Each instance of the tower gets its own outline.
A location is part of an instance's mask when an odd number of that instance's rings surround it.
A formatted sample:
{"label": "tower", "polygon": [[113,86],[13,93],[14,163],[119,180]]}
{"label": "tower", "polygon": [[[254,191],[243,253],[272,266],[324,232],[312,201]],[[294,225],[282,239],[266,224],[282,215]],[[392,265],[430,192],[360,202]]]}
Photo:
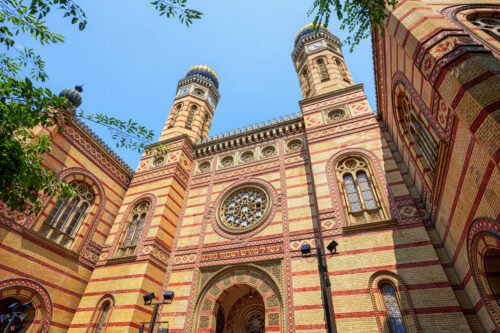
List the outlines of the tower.
{"label": "tower", "polygon": [[[96,267],[92,274],[95,279],[90,281],[80,304],[100,304],[94,314],[84,311],[78,311],[75,315],[74,326],[89,322],[97,328],[105,320],[109,326],[119,326],[129,322],[133,325],[149,321],[151,314],[144,306],[143,295],[152,292],[160,296],[169,260],[182,206],[193,164],[195,143],[208,135],[210,125],[213,113],[220,96],[217,90],[219,83],[216,73],[207,66],[198,65],[191,68],[178,84],[176,97],[159,139],[160,143],[170,148],[168,152],[153,151],[152,153],[144,153],[124,197]],[[113,304],[118,305],[111,317],[103,319],[108,315],[104,304]],[[102,284],[103,280],[120,282]],[[113,296],[119,294],[125,296],[118,299]]]}
{"label": "tower", "polygon": [[294,41],[294,49],[292,53],[292,58],[295,69],[298,75],[303,98],[307,98],[320,95],[329,92],[352,86],[354,83],[345,63],[340,46],[340,42],[338,38],[331,34],[327,28],[320,26],[317,32],[314,30],[312,24],[308,24],[301,29],[297,34]]}
{"label": "tower", "polygon": [[217,75],[210,67],[203,65],[196,65],[189,69],[185,77],[179,80],[175,99],[166,122],[159,141],[161,141],[183,134],[188,135],[192,142],[194,143],[208,136],[210,126],[214,111],[220,98],[218,90],[219,82]]}

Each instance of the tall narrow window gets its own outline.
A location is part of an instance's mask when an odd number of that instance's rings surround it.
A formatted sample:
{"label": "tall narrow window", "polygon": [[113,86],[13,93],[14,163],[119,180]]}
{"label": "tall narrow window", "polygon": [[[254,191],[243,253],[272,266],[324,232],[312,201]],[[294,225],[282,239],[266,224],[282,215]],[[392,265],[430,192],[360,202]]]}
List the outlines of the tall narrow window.
{"label": "tall narrow window", "polygon": [[150,209],[150,204],[148,201],[144,201],[136,205],[129,216],[128,223],[126,228],[123,233],[118,253],[119,257],[120,256],[132,255],[134,253],[143,229],[148,214]]}
{"label": "tall narrow window", "polygon": [[185,125],[186,128],[191,129],[193,124],[194,116],[198,108],[198,106],[194,105],[192,105],[189,112]]}
{"label": "tall narrow window", "polygon": [[317,63],[322,81],[326,81],[329,80],[329,76],[328,73],[324,60],[320,58],[320,59],[317,60]]}
{"label": "tall narrow window", "polygon": [[98,320],[96,329],[96,333],[99,333],[104,332],[103,329],[106,322],[107,317],[110,307],[110,303],[111,302],[107,301],[102,305]]}
{"label": "tall narrow window", "polygon": [[68,244],[69,238],[73,238],[86,215],[87,210],[91,207],[94,202],[94,194],[90,187],[83,182],[73,181],[70,184],[76,193],[76,197],[72,198],[59,198],[54,206],[48,215],[44,225],[41,230],[46,236],[59,243]]}
{"label": "tall narrow window", "polygon": [[179,113],[181,109],[182,104],[180,103],[176,105],[173,111],[173,113],[171,121],[169,127],[173,127],[174,126]]}
{"label": "tall narrow window", "polygon": [[406,329],[404,323],[400,308],[396,295],[395,286],[388,282],[382,282],[379,287],[380,291],[382,295],[386,311],[387,319],[390,328],[392,333],[406,333]]}
{"label": "tall narrow window", "polygon": [[341,191],[345,208],[346,218],[348,225],[354,225],[372,222],[387,220],[390,215],[388,209],[388,207],[382,195],[376,191],[378,181],[371,178],[371,167],[365,159],[357,156],[352,156],[340,160],[336,167],[337,174],[340,181]]}
{"label": "tall narrow window", "polygon": [[348,79],[347,73],[345,69],[344,65],[340,60],[336,59],[335,58],[336,65],[337,63],[338,70],[343,80],[347,82],[350,82],[349,77]]}
{"label": "tall narrow window", "polygon": [[304,79],[306,86],[307,90],[310,90],[311,87],[310,82],[308,70],[305,67],[302,72],[302,75]]}
{"label": "tall narrow window", "polygon": [[[208,120],[209,119],[208,114],[206,114],[203,120],[202,126],[201,129],[201,134],[202,138],[205,132],[205,127],[207,126]],[[207,133],[208,135],[208,130]]]}
{"label": "tall narrow window", "polygon": [[422,171],[429,173],[431,183],[432,182],[436,166],[438,151],[438,144],[430,132],[429,128],[425,126],[411,100],[407,92],[400,96],[400,119],[404,131],[407,137],[409,146],[413,148],[415,152],[414,156],[416,159],[421,161]]}

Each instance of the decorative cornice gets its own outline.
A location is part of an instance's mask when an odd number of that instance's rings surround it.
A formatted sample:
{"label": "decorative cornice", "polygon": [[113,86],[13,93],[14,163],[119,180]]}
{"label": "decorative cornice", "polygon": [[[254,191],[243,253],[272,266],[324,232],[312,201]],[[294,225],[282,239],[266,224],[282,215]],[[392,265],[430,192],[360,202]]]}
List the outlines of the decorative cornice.
{"label": "decorative cornice", "polygon": [[363,92],[364,92],[364,86],[363,83],[351,86],[342,89],[336,90],[331,92],[308,98],[304,99],[298,102],[302,109],[306,105],[317,102],[321,100],[326,100],[333,97],[347,93],[350,93],[359,90]]}
{"label": "decorative cornice", "polygon": [[92,139],[93,143],[103,150],[105,151],[105,155],[122,167],[123,171],[131,178],[134,172],[129,165],[124,162],[101,138],[95,133],[84,123],[80,120],[76,118],[73,118],[72,123],[77,127],[87,134],[90,139]]}
{"label": "decorative cornice", "polygon": [[181,86],[184,86],[191,83],[195,83],[199,84],[208,88],[216,100],[216,105],[220,99],[220,95],[217,89],[213,83],[208,79],[203,76],[198,74],[194,74],[194,75],[179,80],[178,84],[177,91],[179,90]]}
{"label": "decorative cornice", "polygon": [[280,117],[277,121],[275,118],[271,121],[264,122],[239,129],[233,130],[224,134],[215,135],[199,141],[195,145],[195,156],[198,157],[208,155],[216,152],[234,148],[243,145],[250,143],[255,143],[267,140],[272,137],[277,137],[302,131],[304,127],[302,113],[300,112],[297,114],[294,113],[290,116]]}
{"label": "decorative cornice", "polygon": [[314,40],[322,38],[329,41],[333,43],[340,48],[341,43],[339,39],[330,33],[320,30],[318,32],[309,34],[302,37],[300,39],[296,46],[295,46],[293,51],[291,55],[294,62],[296,61],[298,56],[299,56],[305,45]]}

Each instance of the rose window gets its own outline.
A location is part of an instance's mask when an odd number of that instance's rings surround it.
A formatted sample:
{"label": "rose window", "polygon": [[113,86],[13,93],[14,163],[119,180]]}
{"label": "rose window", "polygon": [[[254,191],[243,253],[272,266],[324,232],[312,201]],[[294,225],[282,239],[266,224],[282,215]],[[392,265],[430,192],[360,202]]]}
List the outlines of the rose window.
{"label": "rose window", "polygon": [[244,153],[241,155],[241,160],[246,163],[252,162],[254,160],[254,156],[253,152],[249,151]]}
{"label": "rose window", "polygon": [[244,187],[240,187],[230,192],[223,198],[218,211],[218,220],[221,228],[229,232],[243,232],[251,230],[257,227],[266,219],[270,212],[271,202],[268,193],[257,185],[245,185]]}
{"label": "rose window", "polygon": [[301,150],[302,146],[302,141],[298,139],[295,139],[290,141],[287,146],[289,151],[291,152],[295,152]]}
{"label": "rose window", "polygon": [[260,312],[254,312],[249,315],[247,319],[246,326],[246,332],[251,333],[264,333],[265,331],[265,324],[264,315],[263,313],[259,311]]}
{"label": "rose window", "polygon": [[267,146],[262,150],[262,154],[264,158],[268,158],[274,156],[276,154],[276,150],[274,146]]}
{"label": "rose window", "polygon": [[226,156],[221,160],[221,164],[223,168],[225,168],[233,166],[233,157],[231,156]]}
{"label": "rose window", "polygon": [[500,42],[500,18],[496,17],[478,17],[476,18],[470,19],[470,22],[486,33]]}
{"label": "rose window", "polygon": [[153,162],[153,166],[156,167],[161,167],[164,163],[164,157],[160,156],[160,157],[155,158]]}
{"label": "rose window", "polygon": [[210,163],[208,162],[204,162],[199,165],[199,171],[202,173],[206,173],[210,171]]}
{"label": "rose window", "polygon": [[345,112],[342,110],[333,110],[328,113],[328,119],[333,122],[339,121],[344,119],[345,117]]}

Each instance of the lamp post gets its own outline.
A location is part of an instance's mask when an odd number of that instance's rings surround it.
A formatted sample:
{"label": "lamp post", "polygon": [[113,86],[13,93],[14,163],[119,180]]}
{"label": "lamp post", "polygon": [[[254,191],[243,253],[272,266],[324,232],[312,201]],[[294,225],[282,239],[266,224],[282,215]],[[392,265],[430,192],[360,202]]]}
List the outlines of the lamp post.
{"label": "lamp post", "polygon": [[[323,301],[327,327],[328,333],[333,333],[333,326],[332,319],[330,315],[330,303],[329,303],[327,287],[330,287],[331,283],[327,275],[326,277],[324,273],[328,273],[326,268],[323,264],[323,255],[321,249],[321,245],[318,245],[317,250],[318,269],[320,274],[320,278],[322,294]],[[301,247],[301,252],[303,257],[309,256],[311,253],[311,248],[309,244],[303,244]],[[331,255],[337,254],[336,248],[338,244],[335,240],[332,240],[327,247]]]}
{"label": "lamp post", "polygon": [[[171,304],[173,300],[174,296],[174,291],[166,291],[163,295],[163,302],[158,302],[154,303],[152,302],[155,297],[154,293],[149,293],[143,296],[144,305],[154,305],[153,310],[150,322],[148,328],[148,333],[153,333],[155,324],[160,324],[164,323],[168,324],[168,321],[156,321],[157,316],[158,314],[159,306],[165,304]],[[147,322],[143,322],[139,331],[138,332],[143,333],[144,327]],[[161,333],[168,333],[168,328],[164,329],[163,328]]]}
{"label": "lamp post", "polygon": [[25,319],[27,315],[27,311],[34,305],[30,302],[24,303],[22,306],[18,301],[8,306],[9,314],[0,316],[0,323],[4,323],[7,319],[8,322],[2,333],[18,332],[23,328],[22,323],[24,319]]}

